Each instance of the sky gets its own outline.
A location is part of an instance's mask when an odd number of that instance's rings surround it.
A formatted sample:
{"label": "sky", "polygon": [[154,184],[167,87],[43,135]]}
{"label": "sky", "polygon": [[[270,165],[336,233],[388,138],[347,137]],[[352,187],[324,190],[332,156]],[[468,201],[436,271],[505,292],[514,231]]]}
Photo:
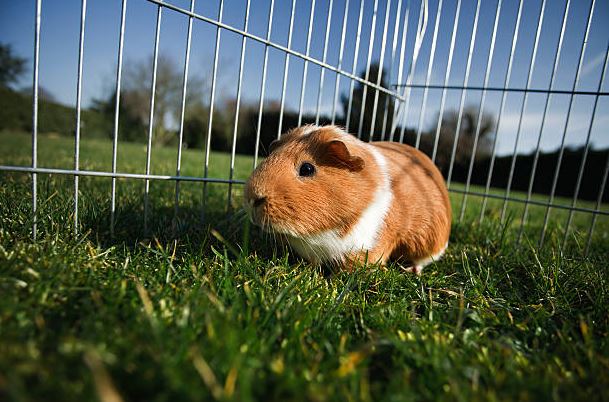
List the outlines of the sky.
{"label": "sky", "polygon": [[[537,53],[531,60],[543,0],[524,0],[519,30],[515,33],[519,1],[503,0],[499,14],[497,39],[490,69],[488,86],[495,87],[525,88],[531,67],[529,88],[572,90],[591,0],[571,0],[563,45],[553,78],[552,70],[567,0],[547,0],[542,22]],[[380,60],[385,24],[387,20],[384,66],[391,73],[389,83],[404,83],[413,59],[414,33],[419,16],[420,0],[402,0],[399,16],[397,12],[399,0],[315,0],[310,56],[323,61],[326,26],[330,26],[326,58],[328,64],[338,67],[343,17],[347,13],[342,70],[361,74],[367,64],[370,44],[372,62]],[[497,116],[504,96],[504,109],[499,122],[497,150],[498,155],[533,151],[541,134],[541,150],[554,150],[560,145],[570,102],[571,112],[566,131],[566,146],[584,145],[590,127],[590,140],[595,148],[609,148],[609,100],[607,96],[598,97],[595,119],[591,121],[596,96],[560,94],[551,95],[543,130],[541,122],[547,94],[487,92],[484,110]],[[40,85],[63,104],[75,105],[81,8],[82,0],[42,0],[40,63]],[[83,106],[90,105],[93,99],[107,98],[115,85],[121,5],[121,0],[87,0],[83,76]],[[463,86],[470,45],[474,41],[468,86],[484,85],[492,32],[498,5],[497,0],[482,0],[476,36],[472,39],[476,0],[461,0],[455,42],[455,49],[447,80],[449,85]],[[442,85],[446,78],[449,50],[457,13],[458,0],[429,0],[429,21],[411,80],[416,84]],[[18,55],[28,59],[29,69],[17,86],[31,87],[35,0],[1,1],[0,42],[9,43]],[[153,52],[158,5],[146,0],[128,0],[124,52],[124,66],[149,59]],[[609,0],[596,0],[577,90],[595,92],[598,88],[609,40]],[[312,0],[274,0],[271,41],[287,47],[292,3],[296,4],[290,49],[305,54]],[[216,108],[236,97],[242,36],[221,29]],[[217,26],[194,19],[189,75],[211,80]],[[160,52],[183,66],[187,32],[188,16],[165,7],[162,13]],[[242,104],[259,105],[265,44],[247,39],[243,75]],[[412,89],[405,122],[415,130],[421,120],[424,130],[435,128],[442,94],[442,89],[430,89],[423,109],[424,89]],[[265,105],[280,100],[284,72],[285,52],[270,47]],[[286,90],[286,110],[298,110],[303,80],[304,60],[291,55]],[[262,38],[267,35],[270,0],[251,0],[247,32]],[[305,91],[305,112],[315,112],[320,84],[320,67],[309,62]],[[222,23],[244,30],[246,0],[225,0]],[[322,94],[321,113],[331,112],[337,74],[326,70]],[[195,4],[195,14],[218,20],[219,0],[199,1]],[[364,1],[358,64],[353,68],[360,1]],[[458,109],[462,91],[446,91],[446,111]],[[432,68],[427,82],[434,29],[440,1],[442,6]],[[398,77],[399,56],[405,20],[408,24],[402,77]],[[479,107],[482,91],[466,91],[465,104]],[[513,38],[517,35],[510,79],[506,80]],[[348,94],[350,79],[341,76],[339,86],[340,94]],[[171,4],[186,10],[190,8],[190,0],[167,0]],[[391,57],[397,16],[397,50],[395,59]],[[605,93],[609,85],[606,78],[600,89]],[[515,140],[519,124],[522,130],[516,147]],[[377,7],[376,24],[372,25],[375,3]],[[524,101],[524,116],[520,118]]]}

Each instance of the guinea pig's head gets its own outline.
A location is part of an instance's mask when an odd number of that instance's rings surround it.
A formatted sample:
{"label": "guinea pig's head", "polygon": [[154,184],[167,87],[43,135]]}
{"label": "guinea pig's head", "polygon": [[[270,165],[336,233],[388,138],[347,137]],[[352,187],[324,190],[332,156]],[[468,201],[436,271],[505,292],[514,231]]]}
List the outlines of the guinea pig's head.
{"label": "guinea pig's head", "polygon": [[371,201],[379,179],[379,169],[366,144],[358,140],[335,126],[304,126],[289,131],[271,145],[270,154],[254,171],[246,184],[244,205],[253,222],[268,231],[284,234],[299,238],[320,233],[329,230],[337,230],[341,233],[346,234]]}

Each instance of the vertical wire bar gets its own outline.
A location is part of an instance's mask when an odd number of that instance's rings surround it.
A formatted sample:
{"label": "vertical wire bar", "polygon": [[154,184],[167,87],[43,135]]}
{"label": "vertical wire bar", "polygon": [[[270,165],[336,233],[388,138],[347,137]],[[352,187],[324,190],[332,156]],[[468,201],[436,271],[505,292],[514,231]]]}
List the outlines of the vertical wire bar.
{"label": "vertical wire bar", "polygon": [[[157,74],[160,33],[162,14],[162,6],[158,5],[157,8],[157,17],[155,37],[154,47],[153,66],[151,88],[149,123],[147,144],[146,167],[146,175],[150,174],[151,151],[152,145],[152,139],[154,127],[154,115],[156,82]],[[150,183],[150,179],[146,178],[145,182],[144,205],[144,232],[148,234],[149,195]]]}
{"label": "vertical wire bar", "polygon": [[[118,130],[119,132],[120,102],[121,81],[122,73],[122,67],[124,39],[127,0],[122,0],[121,19],[119,35],[119,43],[117,61],[115,96],[114,124],[113,133],[112,158],[112,173],[115,174],[117,170]],[[112,238],[114,236],[115,228],[116,196],[116,177],[113,177],[111,187],[111,204],[110,227],[110,232]]]}
{"label": "vertical wire bar", "polygon": [[[360,6],[358,20],[358,24],[356,36],[356,42],[354,51],[354,55],[352,67],[352,74],[355,75],[356,73],[359,55],[359,51],[363,16],[364,0],[360,0]],[[352,104],[354,88],[355,81],[351,78],[350,82],[349,97],[345,125],[345,130],[349,133],[350,125],[350,121],[352,109]]]}
{"label": "vertical wire bar", "polygon": [[[465,104],[465,100],[467,93],[467,89],[462,89],[459,104],[459,109],[456,128],[452,147],[448,173],[447,178],[447,186],[450,190],[452,175],[457,148],[460,136],[460,132]],[[487,87],[490,77],[490,68],[493,60],[499,20],[501,14],[502,0],[498,0],[495,15],[493,29],[485,73],[484,87]],[[469,83],[473,54],[477,33],[480,12],[481,0],[479,0],[477,6],[471,38],[465,75],[464,78],[464,87],[467,87]],[[482,91],[481,101],[479,107],[479,117],[484,109],[484,103],[486,96],[486,91]]]}
{"label": "vertical wire bar", "polygon": [[[189,64],[191,44],[193,18],[189,15],[188,19],[187,40],[185,53],[183,75],[183,81],[180,116],[179,137],[177,160],[176,165],[176,176],[180,176],[181,172],[181,164],[183,141],[184,124],[186,104],[187,88]],[[180,184],[180,180],[177,178],[175,189],[174,212],[174,221],[176,224],[179,210]],[[190,12],[194,14],[195,0],[191,0],[190,5]]]}
{"label": "vertical wire bar", "polygon": [[[605,167],[596,204],[595,210],[600,210],[601,205],[606,186],[609,173],[609,156],[608,158]],[[584,254],[586,257],[589,253],[590,247],[591,245],[593,232],[596,221],[598,215],[595,211],[592,215],[592,220],[590,225],[587,237],[586,246]]]}
{"label": "vertical wire bar", "polygon": [[[264,59],[263,63],[260,96],[256,134],[255,148],[254,153],[253,169],[255,169],[257,165],[259,152],[260,141],[263,110],[267,72],[269,48],[268,44],[265,44],[264,55]],[[269,16],[266,39],[270,41],[273,20],[274,0],[270,0]]]}
{"label": "vertical wire bar", "polygon": [[[500,110],[495,127],[495,136],[493,142],[491,158],[483,200],[479,218],[479,222],[482,222],[488,199],[494,166],[494,164],[496,157],[496,148],[501,119],[504,113],[505,103],[507,95],[507,91],[504,91],[501,98]],[[508,69],[505,77],[504,88],[508,87],[511,77],[513,65],[515,49],[518,42],[520,22],[521,22],[522,11],[524,2],[521,0],[519,4],[518,14],[513,36],[512,46],[510,50]]]}
{"label": "vertical wire bar", "polygon": [[[569,97],[569,102],[567,111],[567,115],[562,135],[559,153],[552,184],[548,206],[546,209],[542,231],[539,242],[539,248],[543,247],[552,204],[554,200],[557,183],[561,167],[567,131],[570,120],[572,106],[574,97],[572,93]],[[581,69],[585,55],[590,31],[591,23],[594,13],[596,0],[592,0],[589,9],[586,29],[584,39],[580,48],[580,53],[575,78],[572,87],[572,92],[576,91],[581,75]]]}
{"label": "vertical wire bar", "polygon": [[[449,82],[456,39],[460,18],[461,0],[458,0],[456,8],[452,34],[451,35],[451,44],[450,44],[448,60],[444,80],[444,87],[448,86]],[[445,87],[442,92],[440,108],[438,118],[434,140],[434,144],[432,152],[432,160],[435,164],[435,160],[438,146],[440,133],[446,100],[447,90]]]}
{"label": "vertical wire bar", "polygon": [[[239,70],[239,75],[237,87],[236,107],[235,112],[233,134],[231,153],[229,179],[227,202],[227,210],[231,211],[232,194],[232,190],[236,152],[236,146],[238,130],[239,117],[243,76],[243,71],[247,39],[244,35],[242,39],[240,59]],[[247,32],[249,23],[250,4],[250,0],[247,0],[244,22],[244,31]]]}
{"label": "vertical wire bar", "polygon": [[421,109],[419,114],[419,118],[415,146],[418,149],[420,145],[420,141],[422,132],[423,121],[426,110],[426,106],[429,90],[427,86],[430,85],[433,66],[436,51],[437,39],[442,10],[443,0],[439,0],[435,23],[429,62],[428,67]]}
{"label": "vertical wire bar", "polygon": [[[285,104],[285,95],[286,91],[289,68],[290,54],[286,52],[285,58],[284,69],[284,73],[282,87],[282,92],[280,104],[280,111],[278,127],[277,138],[278,139],[280,138],[282,130],[283,119]],[[289,27],[287,47],[289,49],[291,48],[293,29],[296,4],[296,0],[292,0],[291,10],[291,14]]]}
{"label": "vertical wire bar", "polygon": [[[211,143],[215,97],[216,84],[217,80],[217,71],[219,55],[219,51],[221,38],[221,30],[219,26],[216,29],[216,36],[212,74],[212,83],[210,93],[210,103],[207,135],[205,148],[204,169],[204,178],[208,178],[209,168],[209,163]],[[201,219],[204,220],[208,190],[208,184],[205,180],[203,184],[203,194]],[[218,12],[218,22],[222,22],[224,4],[224,0],[220,0]]]}
{"label": "vertical wire bar", "polygon": [[[520,108],[516,137],[515,139],[507,185],[506,187],[505,196],[500,217],[501,224],[505,221],[505,217],[507,209],[508,199],[510,196],[511,187],[517,158],[517,154],[520,136],[521,136],[522,123],[523,117],[526,112],[526,107],[528,103],[530,93],[526,92]],[[533,50],[530,62],[528,68],[528,73],[525,88],[529,89],[534,71],[540,36],[544,21],[544,14],[546,2],[547,1],[543,0],[541,5]]]}
{"label": "vertical wire bar", "polygon": [[[592,132],[592,128],[596,114],[599,97],[598,93],[595,97],[593,109],[587,133],[586,140],[578,174],[574,193],[571,205],[571,208],[575,208],[576,206],[585,167],[590,146],[590,141]],[[609,47],[605,50],[605,54],[601,76],[598,83],[597,92],[601,91],[605,78],[607,63],[607,59],[609,55]],[[562,247],[565,248],[567,241],[569,230],[572,220],[574,211],[571,209],[568,216]]]}
{"label": "vertical wire bar", "polygon": [[[415,38],[415,46],[414,50],[413,59],[410,66],[410,70],[407,76],[406,97],[403,108],[398,108],[397,116],[399,116],[403,113],[402,119],[404,119],[405,123],[401,127],[399,142],[402,143],[404,139],[406,124],[408,117],[408,110],[410,105],[411,93],[412,89],[410,86],[414,78],[414,74],[416,66],[418,60],[417,45]],[[425,0],[421,0],[418,23],[417,26],[417,37],[421,31],[423,24],[425,12]],[[421,47],[424,38],[421,38]],[[393,131],[392,134],[393,137]]]}
{"label": "vertical wire bar", "polygon": [[[338,70],[342,70],[343,57],[344,53],[344,48],[346,33],[346,24],[347,22],[349,5],[350,1],[346,0],[345,3],[342,26],[340,47],[339,51]],[[335,124],[337,101],[338,103],[338,96],[340,84],[340,80],[341,74],[336,74],[336,78],[334,94],[333,101],[332,113],[331,124],[333,125]]]}
{"label": "vertical wire bar", "polygon": [[[81,7],[80,37],[79,42],[78,72],[77,79],[76,110],[75,146],[74,161],[74,169],[78,171],[79,169],[81,122],[81,109],[82,87],[83,64],[84,48],[84,37],[87,0],[82,0]],[[78,233],[78,217],[79,195],[79,176],[75,174],[74,179],[74,234]]]}
{"label": "vertical wire bar", "polygon": [[366,69],[363,86],[362,102],[360,112],[358,128],[358,139],[361,139],[361,136],[363,127],[363,123],[365,112],[365,107],[368,88],[369,77],[372,54],[374,45],[374,41],[376,29],[376,22],[378,11],[378,0],[375,0],[374,3],[372,19],[371,27],[370,40],[367,57],[367,64]]}
{"label": "vertical wire bar", "polygon": [[[399,60],[398,66],[398,70],[397,83],[401,83],[403,72],[403,67],[405,55],[406,42],[409,24],[410,2],[411,1],[407,0],[403,23],[403,27],[401,40]],[[401,100],[398,100],[393,103],[392,114],[392,119],[389,136],[389,141],[393,141],[395,132],[396,122],[398,121],[399,117],[396,112],[400,110],[401,106]],[[385,140],[384,134],[382,139]],[[397,87],[396,90],[397,93]]]}
{"label": "vertical wire bar", "polygon": [[[384,63],[386,46],[387,35],[389,22],[389,14],[391,10],[391,0],[388,0],[386,8],[385,17],[383,28],[383,34],[381,44],[381,51],[377,76],[376,84],[381,86]],[[375,92],[373,104],[372,120],[370,130],[368,141],[372,141],[375,129],[376,124],[376,117],[378,105],[379,91],[375,87]]]}
{"label": "vertical wire bar", "polygon": [[[326,24],[326,28],[322,60],[324,64],[326,63],[329,38],[333,7],[333,0],[329,1],[328,19]],[[324,82],[325,74],[325,68],[321,66],[320,71],[320,82],[318,90],[315,125],[319,125],[320,114],[321,102],[323,91]]]}
{"label": "vertical wire bar", "polygon": [[[388,76],[389,86],[390,84],[393,74],[393,69],[395,62],[395,57],[397,49],[398,34],[399,28],[399,22],[401,11],[402,0],[398,0],[396,12],[396,16],[394,22],[394,27],[392,43],[392,49],[389,68],[388,72]],[[389,102],[393,96],[386,95],[385,97],[383,117],[380,140],[383,141],[385,140],[386,128],[388,116]]]}
{"label": "vertical wire bar", "polygon": [[[304,97],[306,89],[307,78],[308,64],[308,60],[305,60],[303,70],[301,91],[299,105],[298,124],[296,125],[300,126],[302,122],[303,111],[304,101]],[[309,22],[307,34],[305,55],[309,57],[311,44],[313,24],[314,20],[315,8],[315,0],[312,0],[311,5],[309,16]]]}
{"label": "vertical wire bar", "polygon": [[[40,38],[41,16],[41,6],[42,0],[37,0],[35,8],[34,50],[33,63],[33,76],[32,101],[32,168],[37,168],[38,144],[38,105],[39,83],[39,60]],[[37,174],[32,172],[32,238],[35,242],[37,238]]]}
{"label": "vertical wire bar", "polygon": [[[524,208],[519,231],[517,242],[520,243],[524,232],[524,225],[525,225],[528,213],[529,204],[532,197],[532,193],[540,151],[541,141],[551,94],[547,94],[545,98],[544,109],[541,120],[541,125],[539,130],[531,172],[528,185],[527,196],[524,204]],[[554,86],[556,75],[555,75],[562,53],[562,49],[570,7],[570,0],[567,0],[563,12],[561,30],[554,55],[553,66],[551,72],[551,79],[548,88],[549,91]]]}

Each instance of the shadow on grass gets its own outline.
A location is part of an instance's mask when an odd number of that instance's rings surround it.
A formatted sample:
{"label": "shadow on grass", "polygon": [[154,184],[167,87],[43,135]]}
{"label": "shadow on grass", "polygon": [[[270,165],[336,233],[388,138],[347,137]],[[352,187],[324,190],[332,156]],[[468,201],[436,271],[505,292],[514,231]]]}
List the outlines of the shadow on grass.
{"label": "shadow on grass", "polygon": [[[145,224],[144,199],[144,181],[117,181],[116,199],[113,232],[111,228],[111,180],[106,178],[81,177],[79,182],[78,233],[74,232],[74,183],[72,177],[52,175],[39,175],[37,193],[37,238],[53,237],[57,239],[90,240],[104,248],[115,247],[132,249],[142,245],[179,243],[182,249],[204,256],[212,256],[215,250],[225,250],[234,257],[254,251],[260,257],[269,258],[284,254],[285,248],[278,239],[251,226],[246,214],[239,207],[239,188],[233,188],[233,204],[231,211],[227,212],[227,186],[210,184],[207,189],[207,202],[203,203],[203,185],[182,182],[180,203],[175,211],[175,182],[151,182],[148,200],[148,218]],[[5,217],[2,224],[14,239],[26,239],[31,237],[33,224],[31,182],[30,176],[19,174],[2,174],[0,178],[0,207]]]}

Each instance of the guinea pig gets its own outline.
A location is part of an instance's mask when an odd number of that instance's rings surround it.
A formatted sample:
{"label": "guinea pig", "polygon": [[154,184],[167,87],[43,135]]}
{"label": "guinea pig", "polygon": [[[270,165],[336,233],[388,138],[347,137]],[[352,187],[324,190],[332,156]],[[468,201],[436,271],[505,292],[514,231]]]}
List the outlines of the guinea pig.
{"label": "guinea pig", "polygon": [[363,142],[338,127],[306,125],[289,131],[271,144],[269,156],[255,169],[245,186],[244,206],[254,224],[267,231],[283,235],[294,250],[303,258],[313,263],[333,264],[348,270],[353,269],[354,264],[369,263],[385,264],[389,259],[404,263],[407,271],[419,274],[424,266],[440,258],[447,247],[451,225],[451,209],[447,189],[441,173],[425,154],[408,145],[392,142]]}

